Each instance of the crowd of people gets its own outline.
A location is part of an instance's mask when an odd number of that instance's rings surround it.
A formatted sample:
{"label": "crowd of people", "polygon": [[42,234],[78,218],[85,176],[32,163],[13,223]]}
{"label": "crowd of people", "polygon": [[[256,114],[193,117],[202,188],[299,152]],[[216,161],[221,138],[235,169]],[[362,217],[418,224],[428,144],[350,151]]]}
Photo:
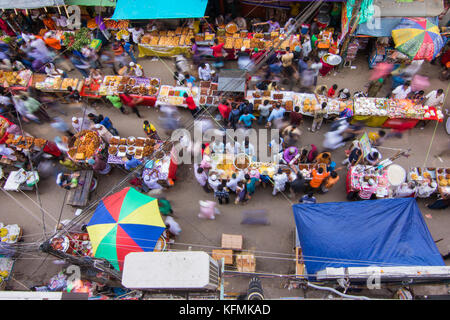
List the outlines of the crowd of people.
{"label": "crowd of people", "polygon": [[[296,197],[300,203],[316,203],[316,195],[328,192],[340,181],[339,171],[348,166],[363,164],[374,166],[383,159],[378,147],[388,138],[402,136],[399,130],[369,132],[373,150],[364,158],[361,149],[355,141],[363,131],[364,124],[352,122],[353,112],[347,108],[338,115],[330,116],[326,111],[326,103],[316,105],[310,127],[297,106],[289,112],[280,104],[264,100],[257,108],[247,99],[222,98],[217,108],[222,129],[277,128],[281,134],[278,141],[271,141],[267,146],[278,154],[280,169],[271,176],[247,169],[232,175],[230,179],[222,179],[215,173],[210,174],[207,161],[193,165],[195,177],[206,193],[212,193],[220,204],[228,204],[235,193],[235,204],[244,204],[251,200],[258,186],[270,187],[274,196],[281,193],[292,199]],[[289,18],[283,28],[274,19],[247,24],[246,19],[235,18],[235,22],[240,26],[245,24],[257,31],[301,33],[300,43],[292,51],[290,47],[279,48],[268,56],[257,48],[243,48],[238,54],[238,68],[253,71],[254,88],[262,91],[283,90],[294,90],[345,100],[360,96],[377,97],[390,77],[393,84],[388,96],[397,99],[410,98],[431,106],[442,107],[445,100],[444,89],[425,91],[425,87],[418,85],[416,77],[421,64],[395,66],[394,61],[389,71],[381,74],[376,69],[374,78],[363,88],[351,94],[350,89],[334,84],[329,87],[318,83],[323,67],[317,46],[319,34],[326,28],[316,21],[296,27]],[[54,37],[50,19],[44,15],[40,21],[50,30],[40,37],[33,28],[18,28],[20,32],[8,42],[0,41],[0,69],[7,71],[31,70],[35,72],[65,78],[75,69],[86,79],[97,82],[109,73],[141,77],[150,72],[137,62],[134,51],[145,31],[139,26],[130,26],[131,37],[106,41],[99,51],[87,46],[79,50],[61,50],[61,46],[50,40]],[[76,188],[78,175],[73,172],[81,167],[67,156],[69,142],[75,134],[84,130],[95,130],[106,144],[119,133],[109,116],[90,112],[67,123],[61,116],[52,116],[53,111],[63,115],[68,114],[62,103],[79,103],[83,100],[78,90],[70,87],[62,100],[31,87],[27,91],[16,92],[3,85],[0,89],[0,110],[2,115],[14,124],[7,129],[8,134],[24,134],[23,125],[31,121],[40,124],[47,123],[60,134],[54,141],[49,141],[46,149],[67,171],[57,171],[57,185],[67,189]],[[186,71],[174,70],[175,85],[191,87],[198,85],[200,81],[217,81],[218,74],[225,61],[224,44],[216,39],[212,47],[213,63],[201,55],[195,39],[191,40],[193,70]],[[257,149],[248,141],[226,140],[215,141],[208,145],[211,153],[247,154],[253,160],[257,160]],[[138,108],[144,100],[132,96],[130,92],[105,96],[107,100],[120,116],[131,113],[142,119]],[[50,176],[49,171],[54,170],[43,156],[31,158],[4,145],[1,149],[2,155],[10,159],[22,159],[28,169],[35,167],[42,176]],[[144,175],[139,170],[130,181],[131,185],[144,192],[156,194],[166,188],[152,171]],[[163,106],[158,124],[167,135],[181,126],[177,109]],[[425,197],[435,191],[437,186],[432,183],[421,185],[403,184],[395,193],[396,197],[412,196]],[[321,131],[324,123],[330,123],[330,128],[324,135],[322,146],[315,144],[304,146],[302,139],[304,129],[314,133]],[[87,162],[98,175],[110,174],[112,168],[104,155],[98,154]],[[144,134],[152,139],[161,140],[155,125],[147,120],[140,120]],[[202,109],[191,96],[185,94],[184,101],[192,115],[197,120]],[[348,199],[374,199],[374,181],[369,181],[369,189],[361,191]],[[134,171],[143,161],[129,155],[122,168],[128,172]],[[335,32],[331,38],[330,53],[338,54],[339,27],[335,24]],[[345,151],[347,156],[340,167],[336,167],[335,152],[347,146]],[[309,179],[305,177],[299,168],[300,164],[316,164]],[[233,21],[231,15],[217,21],[217,26]]]}

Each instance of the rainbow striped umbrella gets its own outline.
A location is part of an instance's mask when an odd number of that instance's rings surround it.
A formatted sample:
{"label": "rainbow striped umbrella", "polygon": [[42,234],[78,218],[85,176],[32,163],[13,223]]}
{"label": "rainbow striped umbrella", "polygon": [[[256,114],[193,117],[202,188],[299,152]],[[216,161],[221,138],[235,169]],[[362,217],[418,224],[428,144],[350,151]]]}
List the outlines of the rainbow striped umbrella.
{"label": "rainbow striped umbrella", "polygon": [[121,191],[105,198],[101,201],[88,224],[87,228],[92,246],[93,255],[97,258],[104,258],[110,262],[117,270],[122,270],[125,257],[129,252],[142,252],[153,251],[158,240],[165,229],[165,225],[160,214],[157,200],[141,193],[132,188],[126,188]]}
{"label": "rainbow striped umbrella", "polygon": [[444,42],[440,34],[439,27],[432,23],[427,18],[403,18],[399,24],[392,31],[392,36],[397,50],[407,55],[411,60],[426,60],[431,61],[440,52],[444,45]]}

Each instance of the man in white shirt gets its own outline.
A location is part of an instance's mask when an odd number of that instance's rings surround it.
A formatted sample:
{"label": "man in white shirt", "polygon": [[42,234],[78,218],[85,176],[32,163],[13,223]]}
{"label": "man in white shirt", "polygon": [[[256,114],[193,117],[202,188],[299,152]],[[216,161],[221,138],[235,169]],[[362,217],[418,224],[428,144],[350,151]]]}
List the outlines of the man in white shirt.
{"label": "man in white shirt", "polygon": [[245,175],[243,171],[239,171],[237,175],[234,172],[233,174],[229,181],[227,182],[226,187],[230,189],[231,191],[236,192],[236,190],[238,182],[244,180],[245,176]]}
{"label": "man in white shirt", "polygon": [[74,117],[72,117],[72,125],[75,131],[75,132],[79,132],[83,130],[89,130],[91,126],[89,119],[85,118],[83,121],[83,118],[79,117],[80,118]]}
{"label": "man in white shirt", "polygon": [[45,67],[45,73],[49,76],[54,77],[59,76],[63,76],[64,74],[64,73],[61,69],[57,69],[53,63],[47,63]]}
{"label": "man in white shirt", "polygon": [[157,182],[158,180],[158,173],[156,172],[152,172],[152,173],[144,175],[143,180],[143,181],[148,188],[152,190],[155,189],[162,189],[163,187]]}
{"label": "man in white shirt", "polygon": [[208,178],[208,182],[209,186],[214,190],[215,193],[217,191],[218,187],[221,183],[221,182],[217,177],[217,176],[213,174],[213,175]]}
{"label": "man in white shirt", "polygon": [[138,27],[133,27],[135,28],[129,28],[128,30],[132,35],[132,39],[135,44],[138,44],[140,39],[144,34],[144,30],[142,28]]}
{"label": "man in white shirt", "polygon": [[241,150],[241,146],[239,142],[237,141],[237,137],[234,137],[234,140],[227,143],[226,142],[225,150],[226,148],[226,153],[231,154],[236,154],[242,152]]}
{"label": "man in white shirt", "polygon": [[137,77],[143,77],[144,75],[143,67],[139,64],[132,62],[129,63],[130,69],[130,71]]}
{"label": "man in white shirt", "polygon": [[445,100],[445,96],[443,92],[443,89],[440,89],[432,91],[425,96],[426,100],[425,104],[424,105],[435,107],[439,107],[443,106]]}
{"label": "man in white shirt", "polygon": [[410,82],[408,81],[403,84],[399,86],[396,87],[392,92],[392,97],[395,99],[406,99],[409,93],[411,93],[411,91]]}
{"label": "man in white shirt", "polygon": [[277,174],[273,176],[274,186],[272,194],[272,195],[276,196],[277,192],[283,192],[285,189],[285,185],[288,180],[288,178],[287,174],[280,169],[279,169]]}
{"label": "man in white shirt", "polygon": [[198,71],[199,79],[205,81],[210,81],[211,79],[211,69],[209,64],[207,63],[203,63],[199,65]]}

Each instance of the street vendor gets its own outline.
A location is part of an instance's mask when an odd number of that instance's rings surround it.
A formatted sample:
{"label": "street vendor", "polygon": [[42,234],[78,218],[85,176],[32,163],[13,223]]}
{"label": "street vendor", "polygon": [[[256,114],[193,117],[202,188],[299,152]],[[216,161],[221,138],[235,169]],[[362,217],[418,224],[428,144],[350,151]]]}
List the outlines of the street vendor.
{"label": "street vendor", "polygon": [[157,189],[163,189],[163,188],[158,182],[159,178],[157,169],[153,169],[150,173],[147,173],[143,175],[143,181],[146,186],[150,189],[152,190]]}
{"label": "street vendor", "polygon": [[414,196],[416,192],[416,187],[415,183],[411,181],[412,182],[407,183],[403,183],[399,186],[398,186],[396,190],[394,190],[394,197],[402,198],[409,197],[414,197]]}
{"label": "street vendor", "polygon": [[299,156],[299,151],[297,147],[293,146],[292,146],[284,150],[283,156],[283,160],[288,164],[292,164]]}
{"label": "street vendor", "polygon": [[112,169],[111,165],[106,162],[100,154],[96,154],[94,157],[89,159],[88,162],[89,165],[92,165],[93,170],[97,173],[104,175],[108,174],[111,170]]}
{"label": "street vendor", "polygon": [[77,172],[71,173],[66,173],[60,172],[57,176],[56,182],[59,186],[68,190],[76,188],[78,185],[78,177],[81,175]]}
{"label": "street vendor", "polygon": [[113,136],[113,135],[109,130],[108,131],[104,125],[97,123],[99,124],[96,124],[92,125],[90,129],[93,130],[97,131],[99,135],[105,142],[109,144],[110,141]]}
{"label": "street vendor", "polygon": [[89,119],[85,118],[84,119],[80,117],[72,117],[72,127],[73,127],[75,132],[77,133],[82,131],[85,130],[89,130],[90,126],[91,126],[90,123]]}
{"label": "street vendor", "polygon": [[67,78],[67,73],[64,71],[60,69],[57,69],[53,63],[49,62],[45,67],[45,72],[48,76],[53,77],[61,76],[63,78]]}
{"label": "street vendor", "polygon": [[136,76],[137,77],[144,77],[144,71],[142,66],[141,65],[134,62],[130,62],[129,64],[130,68],[130,73]]}
{"label": "street vendor", "polygon": [[124,165],[125,169],[129,171],[137,167],[141,164],[141,161],[140,161],[134,157],[130,155],[127,155],[127,160]]}
{"label": "street vendor", "polygon": [[376,186],[375,180],[371,178],[371,179],[368,180],[368,184],[367,185],[363,185],[358,193],[358,199],[361,200],[375,200],[376,198],[377,184]]}
{"label": "street vendor", "polygon": [[145,133],[147,136],[148,137],[152,139],[161,140],[157,133],[156,129],[153,124],[149,123],[146,119],[143,123],[143,129]]}
{"label": "street vendor", "polygon": [[371,148],[371,150],[369,154],[367,155],[365,159],[369,164],[370,165],[374,166],[375,165],[381,161],[382,157],[381,153],[375,148]]}

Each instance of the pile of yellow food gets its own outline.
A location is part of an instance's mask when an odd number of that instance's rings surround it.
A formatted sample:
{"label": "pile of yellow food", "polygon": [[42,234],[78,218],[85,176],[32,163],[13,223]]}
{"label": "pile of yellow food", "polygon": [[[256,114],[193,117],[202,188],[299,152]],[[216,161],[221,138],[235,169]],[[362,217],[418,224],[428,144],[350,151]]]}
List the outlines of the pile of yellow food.
{"label": "pile of yellow food", "polygon": [[303,111],[307,113],[314,113],[316,105],[317,104],[316,100],[312,100],[308,98],[306,98],[303,102]]}
{"label": "pile of yellow food", "polygon": [[7,128],[9,127],[9,123],[3,118],[0,118],[0,138],[3,137],[6,132]]}
{"label": "pile of yellow food", "polygon": [[235,170],[235,168],[232,161],[226,158],[224,158],[217,164],[216,168],[220,170],[222,170],[226,172],[234,172]]}
{"label": "pile of yellow food", "polygon": [[99,148],[101,143],[101,139],[96,132],[88,130],[84,130],[76,135],[76,139],[74,143],[72,148],[69,149],[69,156],[78,160],[86,160],[93,157]]}
{"label": "pile of yellow food", "polygon": [[4,279],[8,278],[9,274],[9,272],[5,270],[1,270],[0,273],[0,284],[3,280]]}
{"label": "pile of yellow food", "polygon": [[444,176],[439,176],[438,178],[438,182],[440,186],[450,186],[450,179],[445,179]]}
{"label": "pile of yellow food", "polygon": [[65,78],[62,82],[61,89],[63,90],[67,90],[68,87],[72,87],[72,89],[76,89],[76,87],[78,83],[79,80],[75,78],[74,79],[70,78]]}
{"label": "pile of yellow food", "polygon": [[414,173],[412,174],[411,175],[411,179],[414,180],[418,180],[418,175]]}
{"label": "pile of yellow food", "polygon": [[2,84],[5,80],[9,85],[13,86],[14,85],[25,85],[24,80],[19,74],[18,72],[8,72],[1,70],[0,71],[0,82],[2,82]]}

